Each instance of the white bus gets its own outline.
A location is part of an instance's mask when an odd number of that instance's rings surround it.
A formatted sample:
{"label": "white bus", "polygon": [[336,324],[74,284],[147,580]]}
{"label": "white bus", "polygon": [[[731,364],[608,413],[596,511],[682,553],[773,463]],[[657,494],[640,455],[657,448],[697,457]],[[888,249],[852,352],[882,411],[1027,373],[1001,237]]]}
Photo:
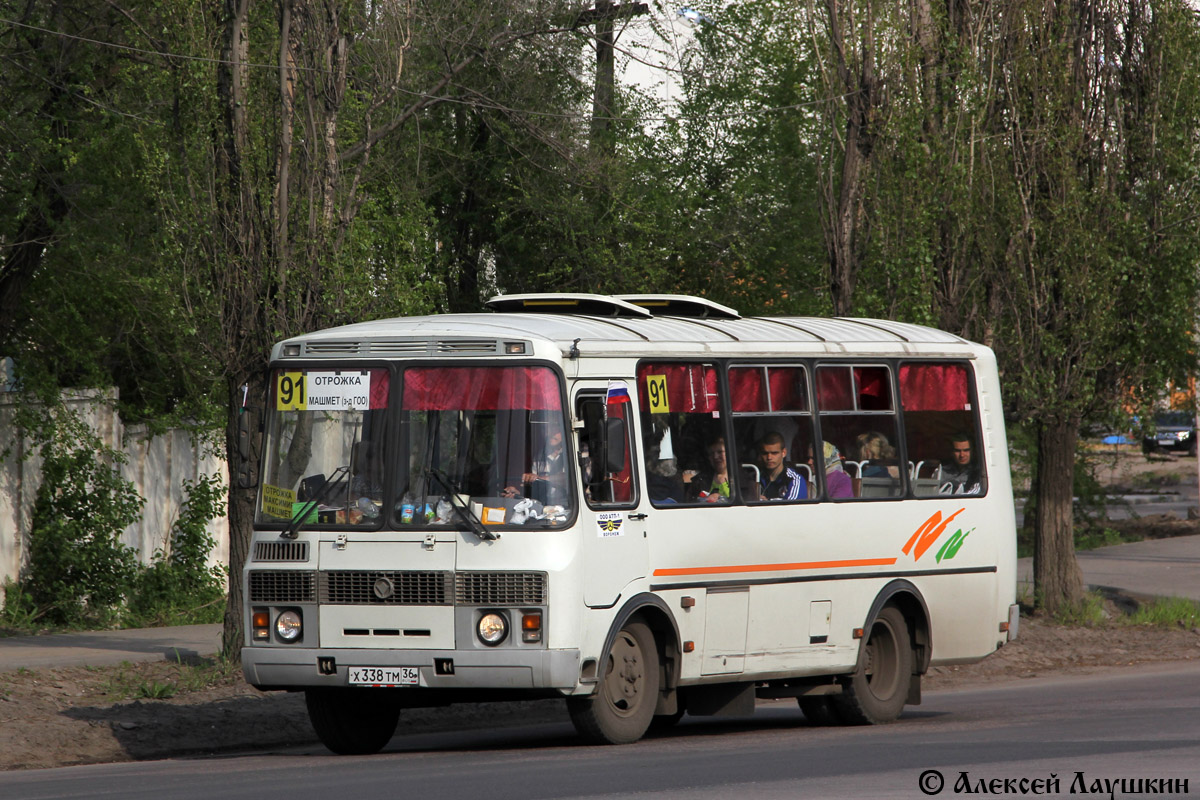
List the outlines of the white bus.
{"label": "white bus", "polygon": [[977,662],[1017,634],[1015,518],[996,364],[990,349],[938,330],[878,319],[748,318],[705,299],[674,295],[529,294],[493,297],[488,312],[372,321],[298,336],[274,347],[255,531],[243,576],[246,602],[245,678],[259,689],[304,690],[312,723],[324,744],[337,753],[375,753],[392,738],[401,709],[457,702],[561,697],[584,740],[629,743],[683,715],[750,714],[757,698],[795,698],[812,723],[885,723],[920,700],[921,677],[931,666]]}

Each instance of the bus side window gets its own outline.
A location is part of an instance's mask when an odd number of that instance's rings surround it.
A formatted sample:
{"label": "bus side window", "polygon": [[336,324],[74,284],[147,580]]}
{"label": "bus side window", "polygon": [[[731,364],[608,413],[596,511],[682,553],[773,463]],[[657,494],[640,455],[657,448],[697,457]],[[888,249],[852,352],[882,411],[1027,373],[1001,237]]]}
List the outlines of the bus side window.
{"label": "bus side window", "polygon": [[987,491],[987,479],[978,412],[972,401],[972,374],[967,364],[955,362],[906,362],[899,366],[900,399],[904,417],[907,456],[914,494],[919,497],[936,497],[945,494],[980,496]]}
{"label": "bus side window", "polygon": [[[748,503],[761,501],[782,502],[813,499],[816,493],[813,472],[808,462],[814,440],[806,369],[800,365],[739,365],[730,367],[728,372],[741,496]],[[777,455],[782,450],[782,464],[778,463]],[[779,470],[773,478],[769,471],[773,469]]]}
{"label": "bus side window", "polygon": [[633,465],[629,402],[607,403],[604,395],[581,396],[577,402],[578,415],[583,421],[583,428],[578,431],[578,455],[580,475],[587,502],[592,507],[625,506],[636,505],[636,496]]}
{"label": "bus side window", "polygon": [[827,497],[854,499],[895,498],[902,496],[908,470],[902,465],[897,440],[897,410],[894,402],[890,368],[884,365],[823,364],[817,367],[817,404],[824,450],[831,444],[836,450],[835,458],[824,464]]}
{"label": "bus side window", "polygon": [[643,454],[647,489],[652,504],[656,507],[720,504],[729,503],[731,482],[727,476],[723,482],[715,469],[718,452],[724,453],[723,427],[716,366],[705,363],[645,362],[638,366],[637,393],[640,406]]}

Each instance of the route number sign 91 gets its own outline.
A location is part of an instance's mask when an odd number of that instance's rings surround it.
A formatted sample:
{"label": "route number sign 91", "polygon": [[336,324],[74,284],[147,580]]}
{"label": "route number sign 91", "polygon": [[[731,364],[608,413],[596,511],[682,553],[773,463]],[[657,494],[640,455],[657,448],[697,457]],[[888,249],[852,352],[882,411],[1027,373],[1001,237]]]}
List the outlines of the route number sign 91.
{"label": "route number sign 91", "polygon": [[338,372],[298,371],[278,373],[276,380],[276,411],[298,411],[313,410],[336,411],[357,410],[364,411],[370,408],[371,388],[371,375],[369,371]]}

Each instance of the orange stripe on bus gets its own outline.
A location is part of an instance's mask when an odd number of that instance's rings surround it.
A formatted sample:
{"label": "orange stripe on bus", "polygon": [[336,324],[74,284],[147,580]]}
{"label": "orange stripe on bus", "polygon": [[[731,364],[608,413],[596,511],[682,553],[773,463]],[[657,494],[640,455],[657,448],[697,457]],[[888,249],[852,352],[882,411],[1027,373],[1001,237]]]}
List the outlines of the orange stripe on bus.
{"label": "orange stripe on bus", "polygon": [[889,566],[896,563],[897,558],[876,558],[872,559],[862,559],[776,564],[743,565],[664,569],[654,570],[653,576],[686,576],[691,575],[800,570],[853,567],[878,566]]}

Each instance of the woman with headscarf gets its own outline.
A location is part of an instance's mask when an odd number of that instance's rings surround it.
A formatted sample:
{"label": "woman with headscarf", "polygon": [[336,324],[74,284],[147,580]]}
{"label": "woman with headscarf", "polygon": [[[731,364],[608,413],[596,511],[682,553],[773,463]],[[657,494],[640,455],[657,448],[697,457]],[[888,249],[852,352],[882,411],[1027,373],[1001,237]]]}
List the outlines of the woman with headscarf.
{"label": "woman with headscarf", "polygon": [[852,479],[845,473],[842,462],[841,455],[837,447],[828,442],[823,442],[823,453],[827,495],[831,498],[849,498],[854,496]]}

